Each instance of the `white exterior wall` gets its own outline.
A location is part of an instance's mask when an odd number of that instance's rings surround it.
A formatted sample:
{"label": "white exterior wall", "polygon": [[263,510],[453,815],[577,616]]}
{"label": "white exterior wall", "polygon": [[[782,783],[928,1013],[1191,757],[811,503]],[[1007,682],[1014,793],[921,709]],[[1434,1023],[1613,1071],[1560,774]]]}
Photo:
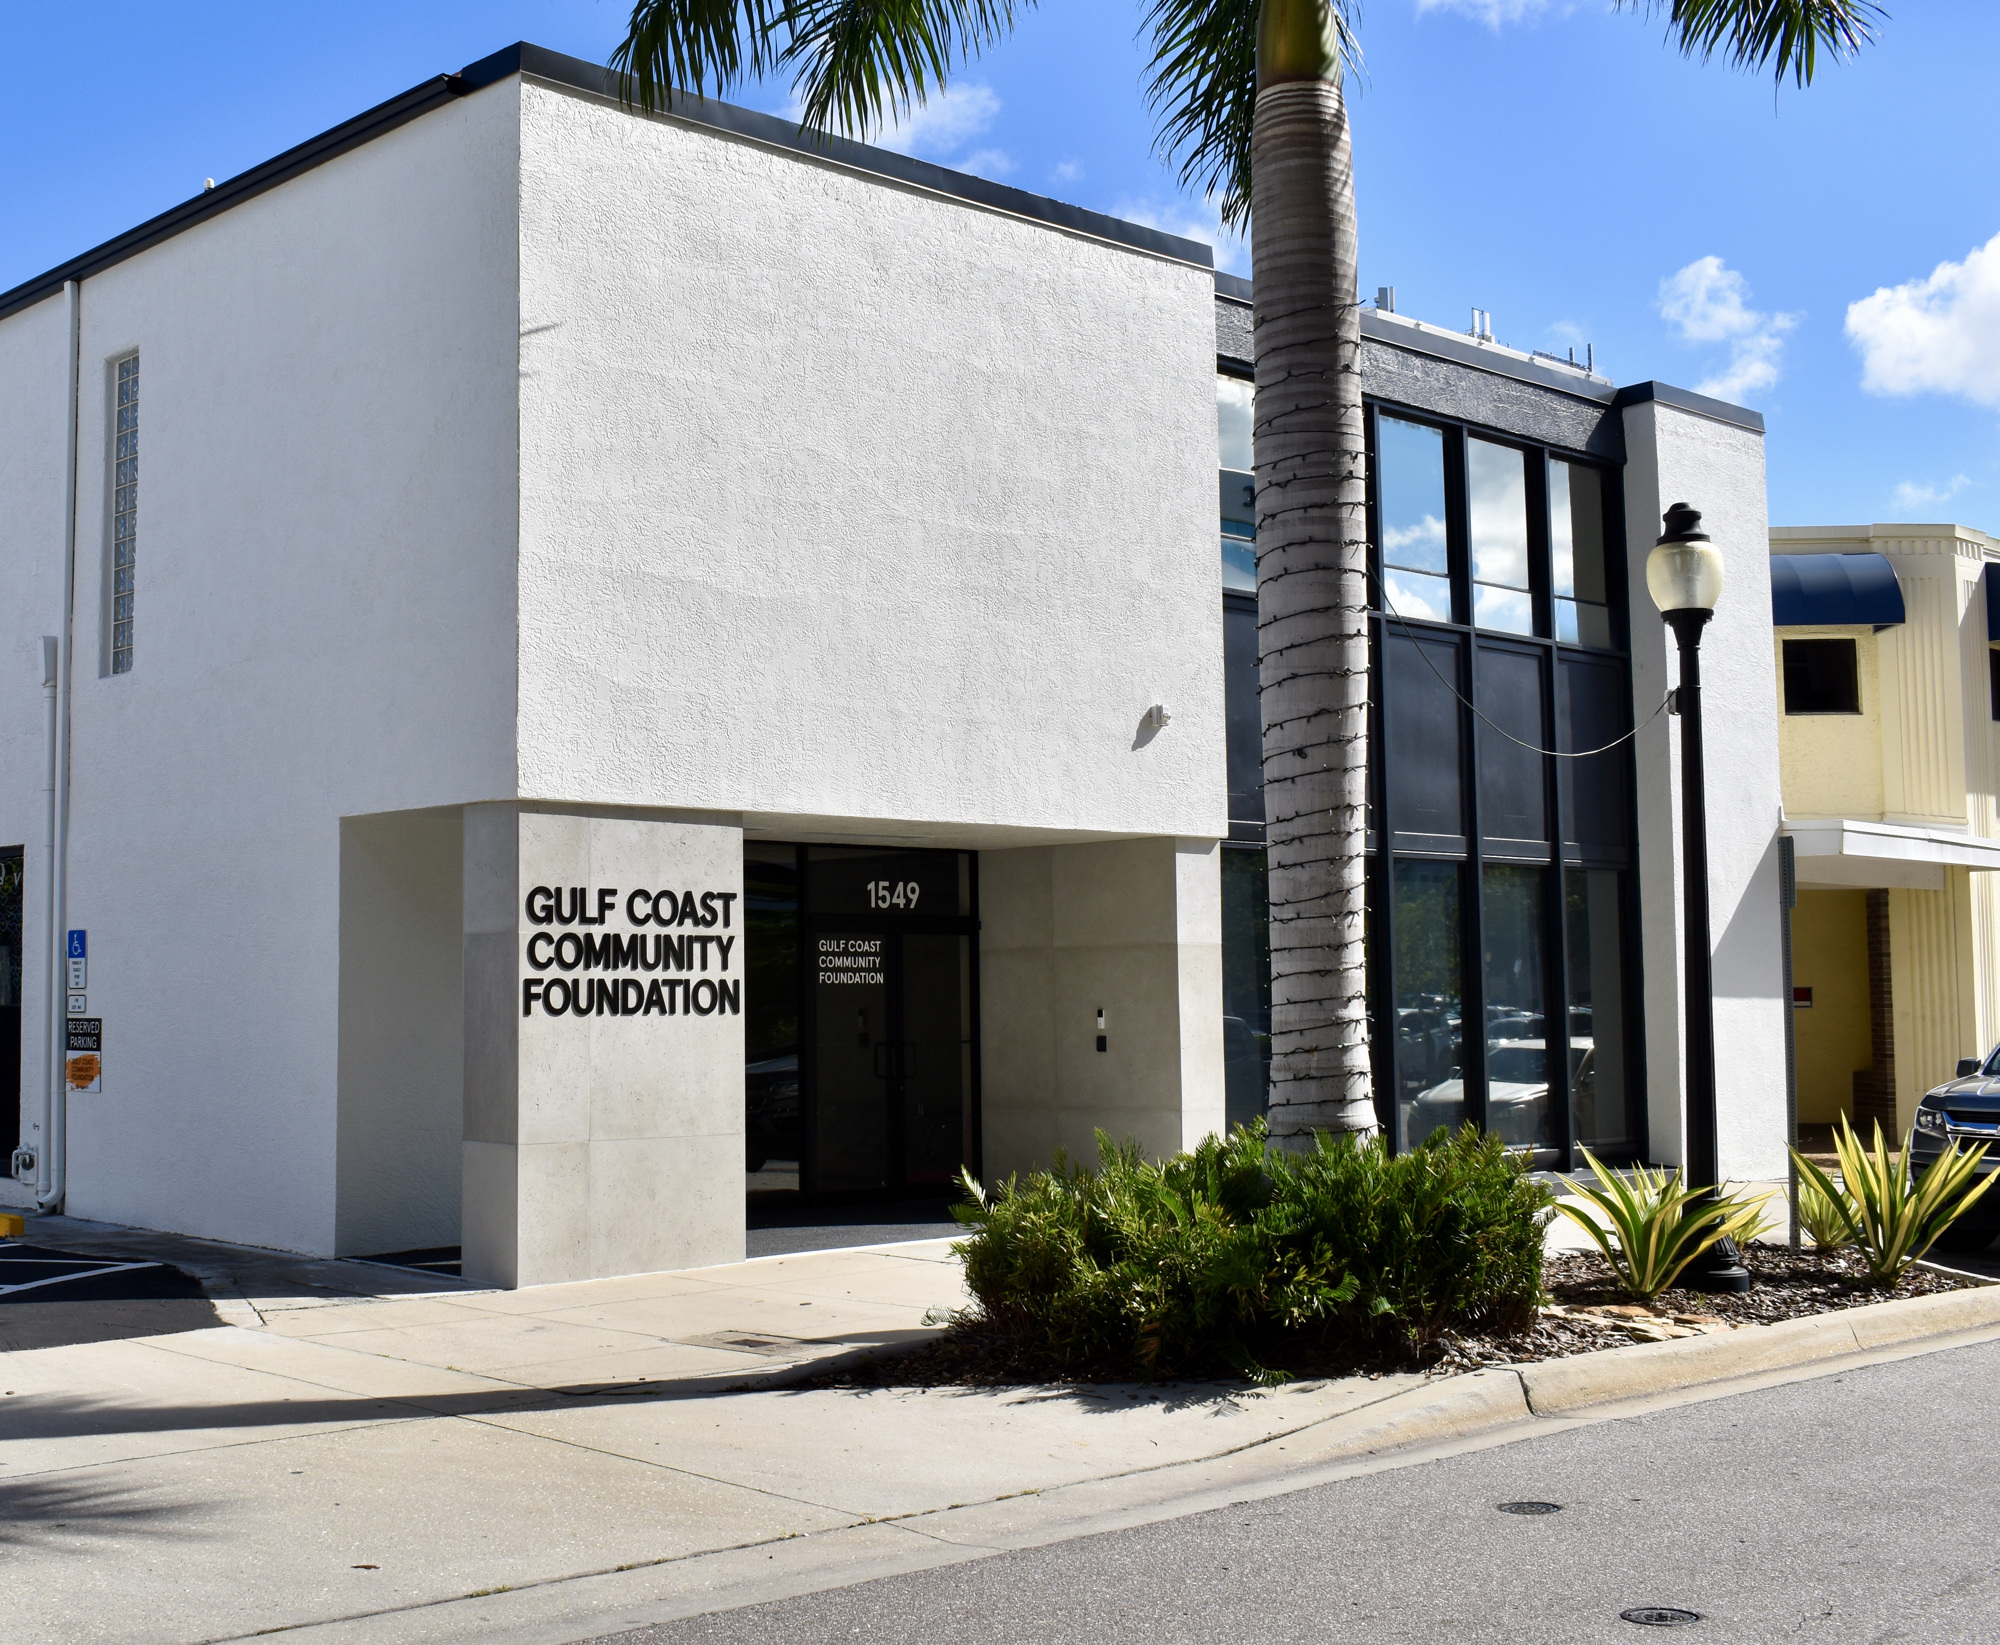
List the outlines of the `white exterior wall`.
{"label": "white exterior wall", "polygon": [[[1224,1126],[1219,847],[1212,841],[1147,840],[986,852],[981,856],[981,991],[985,1173],[989,1181],[1048,1165],[1057,1151],[1094,1162],[1097,1129],[1155,1159],[1190,1147]],[[1097,1012],[1105,1012],[1104,1049],[1097,1047]]]}
{"label": "white exterior wall", "polygon": [[[40,637],[58,633],[61,606],[68,336],[66,304],[59,295],[0,322],[0,591],[0,819],[0,845],[24,846],[21,1081],[22,1142],[38,1147],[39,1092],[52,1076],[47,1060],[47,898],[48,877],[45,707]],[[32,1193],[0,1183],[0,1205],[32,1203]]]}
{"label": "white exterior wall", "polygon": [[[505,86],[437,110],[106,270],[84,282],[69,924],[90,931],[89,1009],[105,1021],[104,1093],[70,1098],[68,1209],[75,1214],[301,1250],[331,1251],[335,1239],[341,818],[511,794],[514,782],[515,93]],[[65,344],[60,298],[0,322],[0,586],[0,835],[30,842],[31,976],[40,953],[41,696],[33,636],[59,631]],[[111,362],[137,348],[142,358],[135,669],[104,674]],[[30,1018],[30,1076],[41,1041]]]}
{"label": "white exterior wall", "polygon": [[[1628,460],[1625,478],[1635,712],[1644,721],[1679,675],[1673,642],[1646,590],[1645,564],[1667,507],[1682,500],[1697,508],[1725,563],[1725,587],[1701,646],[1716,1044],[1718,1148],[1724,1178],[1770,1180],[1785,1171],[1784,1012],[1777,848],[1781,817],[1763,440],[1759,434],[1657,401],[1633,405],[1624,412]],[[1650,1150],[1655,1159],[1676,1163],[1684,1157],[1680,721],[1665,717],[1640,733],[1637,761]]]}
{"label": "white exterior wall", "polygon": [[[1222,648],[1208,474],[1214,462],[1212,289],[1208,271],[787,151],[513,78],[446,105],[117,264],[85,282],[70,924],[91,931],[90,1012],[105,1019],[105,1092],[70,1100],[70,1211],[310,1252],[447,1242],[453,1068],[471,1120],[475,1048],[450,1021],[451,813],[487,801],[741,817],[754,834],[975,847],[1143,837],[1183,844],[1171,895],[1180,945],[1143,1008],[1186,1028],[1165,1056],[1196,1135],[1221,1099],[1213,846],[1225,826]],[[66,328],[59,298],[0,322],[0,553],[9,601],[0,842],[28,844],[30,1107],[39,1071],[42,726],[37,635],[59,629]],[[104,674],[110,365],[135,347],[143,357],[136,670]],[[740,1237],[741,1203],[680,1243],[696,1257]],[[524,1228],[494,1274],[556,1272]],[[704,1155],[740,1149],[740,1113],[703,1120]],[[625,1263],[593,1209],[584,1266]],[[1158,736],[1139,734],[1152,703],[1174,716]],[[486,1009],[463,981],[464,1022]]]}
{"label": "white exterior wall", "polygon": [[[522,84],[521,794],[741,812],[752,835],[961,845],[1024,843],[1006,831],[1217,837],[1227,831],[1221,621],[1214,523],[1213,289],[1211,272],[681,121],[639,119],[607,103],[533,82]],[[1139,719],[1157,702],[1173,723],[1142,745]]]}

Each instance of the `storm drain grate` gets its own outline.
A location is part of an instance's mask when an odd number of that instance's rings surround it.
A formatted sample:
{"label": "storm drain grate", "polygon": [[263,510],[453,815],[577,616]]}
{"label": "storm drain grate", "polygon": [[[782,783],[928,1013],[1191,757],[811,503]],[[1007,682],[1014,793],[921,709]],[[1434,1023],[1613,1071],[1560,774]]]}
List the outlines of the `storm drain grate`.
{"label": "storm drain grate", "polygon": [[1641,1606],[1620,1611],[1621,1619],[1638,1625],[1666,1627],[1686,1625],[1702,1621],[1700,1613],[1681,1608],[1660,1606]]}
{"label": "storm drain grate", "polygon": [[1497,1505],[1498,1511],[1512,1515],[1535,1516],[1555,1514],[1562,1511],[1562,1505],[1543,1501],[1510,1501]]}

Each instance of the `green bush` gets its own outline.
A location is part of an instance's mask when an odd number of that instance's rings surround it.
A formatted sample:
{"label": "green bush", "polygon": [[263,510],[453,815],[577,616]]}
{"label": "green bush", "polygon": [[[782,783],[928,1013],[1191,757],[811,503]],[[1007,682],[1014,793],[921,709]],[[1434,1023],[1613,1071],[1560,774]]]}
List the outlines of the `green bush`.
{"label": "green bush", "polygon": [[1391,1159],[1380,1140],[1325,1136],[1299,1156],[1269,1144],[1261,1121],[1155,1165],[1100,1133],[1097,1169],[1059,1157],[1054,1168],[984,1190],[967,1175],[972,1201],[953,1212],[973,1233],[955,1246],[984,1320],[1057,1369],[1190,1375],[1223,1366],[1266,1381],[1288,1374],[1269,1367],[1288,1356],[1421,1354],[1444,1329],[1473,1326],[1510,1330],[1526,1326],[1540,1300],[1543,1238],[1552,1198],[1528,1174],[1527,1163],[1468,1127]]}

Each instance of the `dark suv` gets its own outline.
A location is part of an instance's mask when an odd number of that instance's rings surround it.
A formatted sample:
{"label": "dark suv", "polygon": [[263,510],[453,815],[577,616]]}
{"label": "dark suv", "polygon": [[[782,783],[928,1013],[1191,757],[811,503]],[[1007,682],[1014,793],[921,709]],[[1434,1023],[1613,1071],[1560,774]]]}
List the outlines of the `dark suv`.
{"label": "dark suv", "polygon": [[[1910,1149],[1912,1169],[1920,1175],[1951,1146],[1987,1143],[1989,1152],[1978,1168],[1982,1177],[2000,1166],[2000,1047],[1983,1060],[1968,1058],[1960,1061],[1955,1079],[1928,1092],[1919,1104]],[[2000,1230],[2000,1187],[1988,1190],[1978,1203],[1940,1237],[1938,1244],[1945,1249],[1963,1251],[1983,1250]]]}

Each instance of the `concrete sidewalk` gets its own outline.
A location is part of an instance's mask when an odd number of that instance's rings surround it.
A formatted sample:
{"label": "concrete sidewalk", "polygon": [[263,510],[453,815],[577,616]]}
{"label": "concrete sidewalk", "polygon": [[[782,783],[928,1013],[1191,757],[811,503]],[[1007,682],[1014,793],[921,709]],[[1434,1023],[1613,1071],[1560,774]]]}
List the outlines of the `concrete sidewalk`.
{"label": "concrete sidewalk", "polygon": [[[1248,1393],[1205,1389],[787,1390],[773,1385],[855,1355],[889,1351],[927,1333],[926,1316],[964,1300],[948,1241],[771,1257],[721,1268],[503,1292],[470,1290],[352,1298],[315,1285],[243,1290],[216,1303],[232,1323],[163,1336],[21,1351],[0,1358],[0,1539],[9,1545],[11,1603],[0,1612],[0,1640],[30,1642],[213,1640],[324,1624],[354,1639],[451,1638],[440,1604],[738,1550],[774,1565],[787,1543],[1221,1455],[1274,1441],[1422,1379],[1356,1379]],[[581,1589],[557,1601],[542,1638],[576,1638],[620,1624]],[[948,1550],[933,1537],[896,1530],[891,1541]]]}
{"label": "concrete sidewalk", "polygon": [[[1790,1364],[1775,1331],[1755,1333],[1765,1356],[1731,1371],[1753,1333],[1588,1355],[1612,1382],[1563,1361],[1540,1397],[1514,1372],[1339,1379],[1256,1391],[1205,1386],[880,1390],[787,1387],[841,1361],[907,1347],[965,1295],[947,1240],[801,1253],[694,1271],[505,1291],[449,1286],[364,1264],[314,1261],[74,1225],[35,1236],[116,1256],[152,1249],[202,1274],[221,1325],[0,1355],[0,1536],[12,1579],[0,1622],[3,1645],[211,1641],[278,1632],[317,1642],[572,1641],[692,1611],[827,1586],[1284,1489],[1399,1447],[1475,1442],[1633,1391],[1675,1393]],[[1835,1325],[1797,1352],[1816,1359],[1910,1351],[1892,1329],[1865,1339]],[[1930,1311],[1920,1335],[1999,1329],[2000,1291],[1982,1313]]]}

